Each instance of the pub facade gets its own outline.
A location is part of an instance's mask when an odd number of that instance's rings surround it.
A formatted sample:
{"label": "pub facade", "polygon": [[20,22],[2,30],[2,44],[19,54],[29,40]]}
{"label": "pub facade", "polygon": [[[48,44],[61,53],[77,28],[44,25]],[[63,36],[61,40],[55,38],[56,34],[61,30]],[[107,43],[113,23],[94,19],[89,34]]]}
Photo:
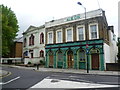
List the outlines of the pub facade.
{"label": "pub facade", "polygon": [[84,12],[83,14],[79,14],[68,17],[62,18],[63,19],[54,20],[45,23],[45,54],[46,52],[45,59],[45,67],[50,68],[61,68],[65,69],[69,68],[78,69],[85,69],[89,68],[91,70],[106,70],[106,63],[114,63],[116,58],[117,53],[116,42],[114,39],[114,27],[112,26],[108,26],[107,19],[106,21],[105,11],[101,10],[103,9],[97,9],[99,10],[90,11],[86,13],[86,19]]}

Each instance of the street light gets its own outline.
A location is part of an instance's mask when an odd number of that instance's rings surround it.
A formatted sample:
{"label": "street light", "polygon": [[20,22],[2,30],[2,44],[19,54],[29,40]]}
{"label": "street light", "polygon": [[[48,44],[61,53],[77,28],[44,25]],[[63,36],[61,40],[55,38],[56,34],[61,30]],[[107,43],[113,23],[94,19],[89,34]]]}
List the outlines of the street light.
{"label": "street light", "polygon": [[[87,73],[89,73],[89,69],[88,58],[88,42],[86,40],[86,49],[87,61]],[[86,30],[86,9],[82,4],[81,2],[76,3],[80,5],[84,8],[85,12],[85,32]]]}

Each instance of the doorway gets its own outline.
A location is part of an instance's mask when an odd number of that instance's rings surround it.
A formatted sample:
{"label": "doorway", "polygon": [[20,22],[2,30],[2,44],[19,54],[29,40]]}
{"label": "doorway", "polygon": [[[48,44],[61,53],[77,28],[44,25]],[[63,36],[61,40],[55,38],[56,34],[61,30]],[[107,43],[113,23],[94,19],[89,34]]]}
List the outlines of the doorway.
{"label": "doorway", "polygon": [[54,61],[53,60],[53,53],[51,52],[49,52],[49,67],[52,68],[53,68]]}
{"label": "doorway", "polygon": [[92,64],[91,68],[92,66],[92,70],[99,70],[99,50],[95,49],[91,51],[91,66]]}
{"label": "doorway", "polygon": [[73,58],[73,52],[72,51],[68,51],[67,55],[68,67],[69,68],[73,68],[74,61]]}

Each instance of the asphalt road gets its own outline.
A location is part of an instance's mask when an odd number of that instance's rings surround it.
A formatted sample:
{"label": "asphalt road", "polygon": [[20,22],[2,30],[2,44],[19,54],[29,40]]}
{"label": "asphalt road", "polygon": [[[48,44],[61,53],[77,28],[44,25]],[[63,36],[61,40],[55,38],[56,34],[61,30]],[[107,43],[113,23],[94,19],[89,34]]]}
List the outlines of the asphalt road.
{"label": "asphalt road", "polygon": [[[119,85],[118,84],[119,77],[117,76],[113,76],[97,75],[93,75],[77,74],[63,73],[44,72],[40,72],[39,70],[39,72],[34,70],[22,69],[7,67],[3,67],[3,70],[6,70],[11,72],[11,75],[10,75],[6,77],[2,78],[2,82],[6,84],[3,84],[2,86],[3,90],[7,90],[11,88],[16,90],[20,90],[20,88],[28,89],[29,88],[36,84],[45,78],[56,79],[66,80],[70,81],[83,82],[87,82],[101,84],[115,85]],[[111,90],[113,89],[108,89]],[[102,88],[101,90],[103,90]],[[115,90],[114,88],[113,90]],[[11,81],[12,80],[14,81]]]}
{"label": "asphalt road", "polygon": [[41,72],[37,72],[33,70],[19,69],[17,68],[3,67],[3,69],[11,72],[11,75],[8,76],[3,78],[2,81],[3,82],[7,82],[17,77],[21,77],[20,78],[13,81],[7,84],[2,85],[2,88],[29,88],[43,79],[49,75],[51,74],[47,72],[48,73],[44,72],[45,73]]}

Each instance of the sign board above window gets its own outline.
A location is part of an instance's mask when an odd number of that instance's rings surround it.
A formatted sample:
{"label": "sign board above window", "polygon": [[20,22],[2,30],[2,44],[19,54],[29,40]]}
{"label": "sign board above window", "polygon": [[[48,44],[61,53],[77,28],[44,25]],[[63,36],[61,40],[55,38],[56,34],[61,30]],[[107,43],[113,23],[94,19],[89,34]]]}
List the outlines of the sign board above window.
{"label": "sign board above window", "polygon": [[75,15],[71,17],[68,17],[66,21],[70,21],[80,19],[80,15]]}

